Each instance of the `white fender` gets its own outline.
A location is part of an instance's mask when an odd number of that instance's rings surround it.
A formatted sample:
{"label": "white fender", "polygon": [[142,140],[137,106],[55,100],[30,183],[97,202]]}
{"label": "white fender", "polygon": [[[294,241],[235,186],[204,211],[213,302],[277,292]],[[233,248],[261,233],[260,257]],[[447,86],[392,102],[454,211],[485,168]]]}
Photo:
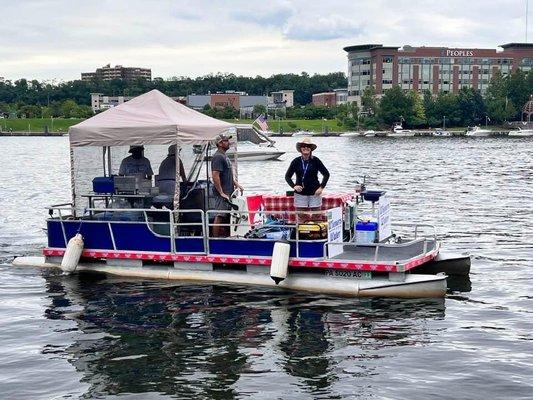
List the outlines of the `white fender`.
{"label": "white fender", "polygon": [[63,272],[67,273],[71,273],[75,271],[77,267],[84,247],[84,243],[82,235],[78,233],[73,237],[69,241],[60,266]]}
{"label": "white fender", "polygon": [[274,246],[270,271],[270,275],[276,284],[278,284],[287,277],[289,255],[290,253],[290,244],[286,242],[276,242]]}

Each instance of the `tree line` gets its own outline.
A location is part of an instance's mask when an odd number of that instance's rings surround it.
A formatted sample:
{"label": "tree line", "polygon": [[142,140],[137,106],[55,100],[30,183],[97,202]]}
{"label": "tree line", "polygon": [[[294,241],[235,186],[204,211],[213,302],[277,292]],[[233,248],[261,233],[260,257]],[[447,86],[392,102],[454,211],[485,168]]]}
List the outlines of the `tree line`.
{"label": "tree line", "polygon": [[[435,127],[446,123],[447,127],[474,125],[489,121],[493,124],[500,124],[506,121],[520,120],[522,108],[533,92],[533,71],[527,72],[518,70],[504,77],[499,72],[493,76],[484,97],[477,89],[463,88],[456,94],[442,92],[435,96],[429,92],[404,91],[398,85],[388,90],[381,96],[376,95],[373,87],[367,87],[362,95],[360,107],[353,103],[333,107],[315,106],[311,104],[312,94],[347,86],[346,76],[341,72],[312,76],[304,72],[300,74],[279,74],[266,78],[259,76],[253,78],[226,74],[208,75],[196,78],[176,77],[165,80],[159,78],[149,81],[140,79],[133,82],[121,80],[105,81],[85,81],[77,80],[55,84],[47,82],[21,80],[0,82],[0,112],[27,118],[48,117],[84,118],[92,115],[90,105],[90,93],[133,96],[141,94],[152,89],[157,89],[170,96],[183,96],[194,93],[199,94],[222,92],[226,90],[244,91],[251,95],[265,95],[277,90],[290,89],[294,90],[295,107],[284,110],[269,111],[271,117],[295,119],[337,119],[341,125],[351,128],[373,128],[386,127],[401,121],[408,127]],[[231,108],[216,109],[206,106],[203,112],[216,118],[231,119],[239,117],[239,111]],[[263,106],[255,106],[254,116],[267,111]]]}
{"label": "tree line", "polygon": [[20,79],[13,82],[8,80],[0,83],[0,111],[5,111],[6,106],[17,110],[24,106],[49,106],[53,104],[61,104],[66,100],[73,100],[76,104],[90,106],[90,93],[101,93],[111,96],[137,96],[153,89],[157,89],[169,96],[186,96],[192,94],[204,94],[222,92],[227,90],[242,91],[252,95],[268,95],[273,91],[289,89],[294,91],[294,100],[297,105],[304,105],[310,103],[314,93],[329,91],[336,88],[343,88],[347,86],[347,79],[342,72],[309,75],[306,71],[299,74],[276,74],[266,78],[260,76],[252,77],[238,76],[234,74],[211,74],[195,78],[185,77],[173,77],[169,79],[156,78],[150,81],[140,79],[129,81],[117,79],[110,81],[95,80],[87,81],[78,80],[56,83],[33,80]]}

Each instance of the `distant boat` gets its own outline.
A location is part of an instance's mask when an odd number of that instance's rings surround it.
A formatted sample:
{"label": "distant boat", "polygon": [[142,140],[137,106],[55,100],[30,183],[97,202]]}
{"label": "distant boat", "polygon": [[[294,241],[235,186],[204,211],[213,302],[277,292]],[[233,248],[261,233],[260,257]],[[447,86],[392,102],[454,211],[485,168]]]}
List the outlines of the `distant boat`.
{"label": "distant boat", "polygon": [[292,134],[292,137],[296,137],[309,136],[317,135],[318,134],[312,131],[306,130],[299,130],[301,131],[297,131]]}
{"label": "distant boat", "polygon": [[[277,159],[282,156],[286,152],[281,151],[272,145],[258,145],[248,141],[239,141],[237,147],[237,152],[238,160],[243,161],[260,161],[273,160]],[[231,148],[227,151],[228,157],[233,158],[234,156],[234,149]]]}
{"label": "distant boat", "polygon": [[415,132],[407,129],[403,129],[401,123],[399,124],[395,124],[395,125],[392,130],[392,132],[389,132],[387,136],[392,137],[410,137],[415,135]]}
{"label": "distant boat", "polygon": [[361,135],[365,137],[372,137],[376,136],[376,132],[373,130],[369,130],[362,132],[362,134]]}
{"label": "distant boat", "polygon": [[492,131],[488,129],[483,129],[478,126],[474,126],[473,128],[467,130],[465,136],[476,137],[486,137],[493,133],[492,132]]}
{"label": "distant boat", "polygon": [[441,129],[438,129],[432,132],[432,136],[437,137],[448,137],[452,136],[452,133],[449,131]]}
{"label": "distant boat", "polygon": [[533,129],[521,129],[519,126],[518,130],[510,131],[509,134],[510,137],[528,137],[533,136]]}
{"label": "distant boat", "polygon": [[359,132],[352,132],[348,131],[348,132],[343,133],[338,136],[345,137],[358,137],[363,135]]}

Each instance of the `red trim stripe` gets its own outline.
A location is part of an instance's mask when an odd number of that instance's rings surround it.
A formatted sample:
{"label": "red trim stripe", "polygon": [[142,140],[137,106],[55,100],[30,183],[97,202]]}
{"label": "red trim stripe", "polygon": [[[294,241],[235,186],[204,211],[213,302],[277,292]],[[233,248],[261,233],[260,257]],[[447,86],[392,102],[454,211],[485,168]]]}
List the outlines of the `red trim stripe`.
{"label": "red trim stripe", "polygon": [[[224,255],[175,254],[156,252],[140,252],[105,250],[99,250],[85,249],[82,254],[83,257],[101,259],[122,259],[163,261],[170,262],[210,263],[246,264],[251,265],[259,265],[270,266],[271,262],[271,257],[259,257]],[[345,260],[315,260],[296,258],[291,258],[288,264],[292,267],[299,267],[329,269],[355,270],[360,271],[391,272],[398,272],[407,271],[431,260],[436,257],[438,252],[435,250],[425,255],[410,261],[403,266],[394,264],[372,263],[361,263]],[[43,248],[43,255],[48,256],[63,256],[65,250],[60,248]]]}

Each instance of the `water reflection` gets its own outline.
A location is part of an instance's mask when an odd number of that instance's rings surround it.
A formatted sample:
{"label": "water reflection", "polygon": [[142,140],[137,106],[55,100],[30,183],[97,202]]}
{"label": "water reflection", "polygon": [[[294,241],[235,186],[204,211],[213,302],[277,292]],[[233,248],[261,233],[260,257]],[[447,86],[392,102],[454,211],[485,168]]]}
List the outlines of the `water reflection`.
{"label": "water reflection", "polygon": [[272,392],[277,396],[291,386],[292,398],[345,396],[345,388],[336,384],[342,376],[349,379],[379,375],[380,371],[369,364],[368,360],[377,357],[390,357],[387,352],[376,352],[381,349],[400,346],[419,346],[430,342],[432,337],[427,321],[444,318],[445,311],[444,300],[342,299],[315,295],[225,286],[192,286],[160,283],[64,276],[51,273],[45,277],[49,303],[44,313],[51,319],[70,319],[76,322],[78,329],[75,340],[65,351],[69,361],[83,376],[82,381],[90,385],[85,397],[93,397],[129,393],[157,392],[176,397],[228,398]]}

